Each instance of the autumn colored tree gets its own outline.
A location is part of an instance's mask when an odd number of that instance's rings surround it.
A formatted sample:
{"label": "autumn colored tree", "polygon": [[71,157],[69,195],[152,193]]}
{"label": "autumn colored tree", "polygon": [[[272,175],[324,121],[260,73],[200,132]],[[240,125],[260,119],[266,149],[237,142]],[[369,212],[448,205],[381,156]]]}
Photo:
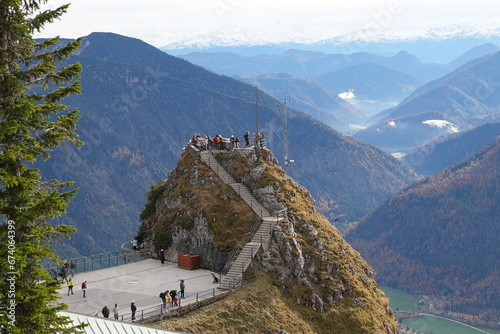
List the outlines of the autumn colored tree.
{"label": "autumn colored tree", "polygon": [[80,40],[61,45],[59,37],[37,42],[31,36],[66,12],[68,4],[52,10],[40,10],[47,0],[0,0],[0,216],[4,219],[0,224],[0,274],[4,282],[0,287],[0,333],[78,333],[80,328],[70,326],[69,319],[59,313],[66,305],[58,303],[58,290],[61,282],[53,280],[41,265],[41,258],[58,259],[50,244],[68,237],[75,229],[66,225],[51,226],[48,219],[65,213],[69,200],[75,195],[76,190],[64,191],[72,183],[55,180],[43,181],[39,170],[33,167],[34,162],[49,159],[51,150],[67,140],[81,146],[76,133],[76,122],[79,118],[78,110],[70,110],[59,102],[69,95],[80,92],[80,83],[75,80],[81,71],[80,63],[63,66],[58,64],[67,59],[80,45]]}

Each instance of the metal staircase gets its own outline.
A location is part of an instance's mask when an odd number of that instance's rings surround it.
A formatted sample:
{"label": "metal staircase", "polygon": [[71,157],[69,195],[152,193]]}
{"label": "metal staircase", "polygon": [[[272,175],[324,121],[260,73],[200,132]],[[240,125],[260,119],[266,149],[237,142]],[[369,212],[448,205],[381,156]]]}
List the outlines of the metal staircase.
{"label": "metal staircase", "polygon": [[258,202],[244,184],[235,182],[232,176],[224,169],[210,152],[206,151],[199,152],[201,160],[215,172],[223,182],[231,186],[235,191],[250,207],[261,219],[260,226],[256,226],[253,236],[251,236],[251,241],[245,243],[239,254],[234,257],[234,262],[230,259],[223,273],[224,275],[220,283],[220,288],[229,290],[242,285],[243,274],[250,264],[252,260],[262,246],[264,251],[268,249],[270,242],[273,228],[279,220],[285,218],[286,214],[284,211],[271,215],[268,210],[264,208],[262,204]]}

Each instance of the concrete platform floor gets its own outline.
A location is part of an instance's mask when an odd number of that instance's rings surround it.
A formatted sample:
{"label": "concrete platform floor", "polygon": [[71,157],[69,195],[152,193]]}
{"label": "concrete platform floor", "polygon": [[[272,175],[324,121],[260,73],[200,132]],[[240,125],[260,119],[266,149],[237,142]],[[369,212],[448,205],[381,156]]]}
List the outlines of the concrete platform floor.
{"label": "concrete platform floor", "polygon": [[[180,280],[185,280],[185,297],[182,301],[183,305],[196,301],[196,294],[209,296],[211,291],[216,294],[225,293],[218,289],[218,284],[213,283],[212,272],[202,269],[190,270],[179,268],[176,263],[166,262],[162,265],[159,260],[148,259],[140,261],[95,271],[76,274],[72,279],[74,283],[73,294],[67,295],[68,289],[65,282],[60,290],[60,300],[69,306],[69,311],[87,315],[97,315],[102,317],[101,309],[107,304],[111,312],[110,318],[113,318],[112,308],[116,302],[120,308],[120,320],[130,321],[130,304],[133,299],[137,307],[137,315],[140,319],[141,312],[145,313],[160,309],[162,302],[159,293],[166,290],[179,290]],[[85,299],[81,288],[81,283],[87,279],[87,290]]]}

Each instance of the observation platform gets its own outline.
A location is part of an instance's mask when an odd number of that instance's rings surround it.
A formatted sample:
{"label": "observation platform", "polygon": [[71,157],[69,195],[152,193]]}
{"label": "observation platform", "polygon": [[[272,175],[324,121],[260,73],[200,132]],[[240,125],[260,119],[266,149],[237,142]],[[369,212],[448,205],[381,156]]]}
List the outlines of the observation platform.
{"label": "observation platform", "polygon": [[[162,263],[158,260],[147,259],[100,270],[78,273],[72,278],[74,285],[74,294],[67,295],[68,291],[66,281],[60,290],[60,301],[68,305],[70,313],[75,313],[83,315],[103,317],[101,311],[106,303],[110,310],[109,319],[113,319],[113,307],[116,302],[120,309],[119,321],[132,323],[130,304],[133,299],[137,308],[136,315],[136,321],[177,308],[168,306],[166,310],[162,308],[162,301],[158,294],[167,290],[180,290],[180,280],[184,280],[185,286],[185,298],[180,300],[182,306],[225,293],[218,288],[218,284],[213,283],[213,275],[219,274],[203,269],[190,270],[179,268],[177,263],[169,262]],[[84,299],[81,284],[85,279],[87,283],[86,297]]]}

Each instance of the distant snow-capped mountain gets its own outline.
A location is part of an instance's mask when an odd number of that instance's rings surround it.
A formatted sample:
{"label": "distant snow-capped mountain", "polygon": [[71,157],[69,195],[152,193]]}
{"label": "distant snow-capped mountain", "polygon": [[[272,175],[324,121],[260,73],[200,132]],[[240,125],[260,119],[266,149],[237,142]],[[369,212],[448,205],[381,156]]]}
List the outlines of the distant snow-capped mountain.
{"label": "distant snow-capped mountain", "polygon": [[[413,28],[394,30],[384,29],[367,31],[361,28],[343,29],[338,28],[335,30],[320,26],[312,27],[300,24],[291,26],[284,24],[274,24],[266,29],[256,30],[247,30],[239,28],[228,29],[197,35],[165,35],[164,44],[157,41],[154,45],[163,45],[160,49],[174,55],[183,55],[193,52],[229,52],[247,56],[253,56],[263,54],[278,54],[291,49],[329,53],[350,54],[358,52],[372,53],[382,55],[394,55],[403,50],[416,56],[425,63],[446,64],[462,54],[479,45],[490,43],[500,46],[500,20],[492,20],[480,26],[467,22],[451,25],[432,26],[425,29]],[[162,36],[157,31],[156,36]]]}
{"label": "distant snow-capped mountain", "polygon": [[[237,27],[195,35],[185,35],[165,36],[163,44],[156,37],[157,45],[163,45],[161,49],[168,50],[191,49],[206,50],[214,47],[255,46],[294,44],[313,45],[332,44],[336,45],[357,42],[367,42],[371,43],[386,42],[392,43],[406,41],[423,39],[442,40],[453,38],[482,37],[500,37],[500,20],[494,20],[480,26],[467,22],[463,22],[452,25],[430,27],[424,30],[417,28],[401,29],[397,30],[381,29],[377,30],[360,28],[348,29],[334,29],[323,27],[312,27],[299,24],[291,26],[284,24],[277,23],[260,30],[248,30]],[[156,33],[157,37],[162,35]]]}
{"label": "distant snow-capped mountain", "polygon": [[179,35],[169,41],[167,39],[160,49],[172,50],[191,48],[203,50],[215,47],[248,46],[271,45],[277,45],[289,43],[306,44],[304,45],[312,44],[330,36],[318,28],[312,28],[299,24],[292,26],[276,23],[264,29],[254,30],[248,30],[237,27],[195,35]]}

